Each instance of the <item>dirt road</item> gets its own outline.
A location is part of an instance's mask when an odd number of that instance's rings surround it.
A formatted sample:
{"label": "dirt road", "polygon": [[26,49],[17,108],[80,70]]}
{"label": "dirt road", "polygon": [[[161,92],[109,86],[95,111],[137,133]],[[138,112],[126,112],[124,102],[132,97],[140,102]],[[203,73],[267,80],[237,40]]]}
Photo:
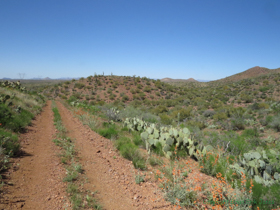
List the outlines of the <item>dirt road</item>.
{"label": "dirt road", "polygon": [[[4,174],[6,183],[3,191],[0,195],[0,209],[4,210],[17,209],[44,210],[71,209],[71,205],[66,194],[66,184],[62,181],[65,176],[65,170],[58,155],[61,149],[52,142],[55,137],[56,130],[53,124],[53,113],[51,109],[51,102],[49,101],[41,114],[36,117],[31,126],[27,128],[27,132],[21,135],[20,138],[23,153],[21,157],[12,159],[12,167]],[[134,168],[131,162],[121,157],[114,147],[111,141],[102,137],[81,123],[78,119],[73,117],[71,112],[60,103],[56,102],[63,122],[68,131],[67,135],[74,139],[76,148],[78,151],[79,162],[81,163],[88,181],[84,184],[83,188],[92,192],[96,192],[96,196],[103,209],[111,210],[131,210],[168,209],[172,209],[170,205],[162,199],[162,195],[156,185],[148,180],[140,184],[135,184],[135,176],[137,172]]]}
{"label": "dirt road", "polygon": [[21,135],[20,138],[23,153],[21,157],[13,159],[13,166],[5,175],[9,184],[5,186],[4,191],[0,197],[0,209],[20,209],[37,210],[63,209],[70,205],[65,192],[65,185],[62,181],[62,179],[65,175],[65,169],[61,164],[57,153],[59,153],[59,148],[52,142],[55,132],[55,128],[53,124],[53,114],[51,108],[51,102],[49,101],[40,115],[38,115],[32,123],[33,125],[27,128],[27,132]]}

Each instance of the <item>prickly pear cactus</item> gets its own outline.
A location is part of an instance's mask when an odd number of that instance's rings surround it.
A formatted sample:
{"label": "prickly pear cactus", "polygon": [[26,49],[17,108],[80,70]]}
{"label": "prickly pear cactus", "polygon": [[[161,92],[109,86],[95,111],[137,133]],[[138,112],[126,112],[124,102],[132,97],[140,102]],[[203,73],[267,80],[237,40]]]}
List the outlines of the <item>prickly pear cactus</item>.
{"label": "prickly pear cactus", "polygon": [[123,121],[123,125],[127,127],[130,130],[142,131],[141,138],[145,144],[148,151],[150,151],[150,148],[155,147],[159,142],[162,147],[162,151],[166,157],[171,158],[172,154],[171,150],[172,146],[177,146],[177,148],[185,149],[190,156],[194,156],[198,159],[205,155],[207,151],[213,150],[213,147],[209,145],[205,147],[190,139],[190,132],[188,128],[176,128],[169,126],[161,126],[157,124],[151,124],[144,121],[138,118],[127,118]]}
{"label": "prickly pear cactus", "polygon": [[9,81],[2,81],[4,82],[0,82],[0,86],[7,88],[11,88],[16,89],[23,91],[27,90],[26,89],[25,87],[22,87],[20,81],[15,82]]}
{"label": "prickly pear cactus", "polygon": [[262,184],[266,186],[269,186],[276,182],[280,182],[278,170],[279,171],[280,170],[279,159],[279,155],[276,151],[271,149],[266,152],[267,151],[260,149],[262,148],[258,148],[255,150],[249,151],[248,153],[244,153],[242,157],[240,155],[239,159],[239,163],[229,166],[233,169],[239,174],[242,168],[242,172],[245,172],[257,182]]}

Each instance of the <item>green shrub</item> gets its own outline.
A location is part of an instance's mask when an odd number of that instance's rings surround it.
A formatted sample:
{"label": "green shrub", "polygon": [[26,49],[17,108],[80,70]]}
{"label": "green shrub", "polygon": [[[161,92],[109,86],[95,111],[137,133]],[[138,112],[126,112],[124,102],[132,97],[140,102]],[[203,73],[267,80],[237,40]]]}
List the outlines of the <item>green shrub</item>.
{"label": "green shrub", "polygon": [[149,162],[151,166],[162,165],[163,163],[160,158],[152,156],[150,156],[149,161]]}
{"label": "green shrub", "polygon": [[149,93],[151,92],[151,88],[148,86],[147,86],[142,90]]}
{"label": "green shrub", "polygon": [[262,109],[268,109],[269,107],[270,106],[266,103],[263,102],[259,103],[259,108]]}
{"label": "green shrub", "polygon": [[20,113],[14,111],[9,107],[5,104],[0,104],[0,122],[2,126],[15,132],[20,132],[24,130],[27,125],[30,125],[31,121],[34,116],[32,113],[26,110],[22,109],[19,111]]}
{"label": "green shrub", "polygon": [[222,106],[223,105],[221,101],[215,98],[216,99],[214,99],[210,102],[210,106],[214,109],[216,109]]}
{"label": "green shrub", "polygon": [[273,120],[273,116],[269,115],[267,116],[266,117],[264,124],[266,124],[262,126],[264,126],[270,124]]}
{"label": "green shrub", "polygon": [[19,152],[20,148],[20,144],[19,144],[17,135],[15,135],[9,132],[4,130],[5,129],[0,128],[0,144],[3,149],[4,147],[4,154],[8,155],[9,153],[9,156],[13,156],[17,154]]}
{"label": "green shrub", "polygon": [[135,177],[135,180],[136,184],[140,184],[140,183],[145,181],[145,176],[137,174]]}
{"label": "green shrub", "polygon": [[274,116],[269,124],[269,128],[270,127],[274,129],[279,132],[280,130],[280,115],[276,115],[278,116]]}
{"label": "green shrub", "polygon": [[259,134],[257,128],[253,128],[249,129],[245,129],[242,133],[242,136],[247,137],[259,137]]}
{"label": "green shrub", "polygon": [[118,134],[117,130],[116,130],[114,125],[111,125],[113,126],[108,126],[110,127],[102,129],[98,129],[97,132],[102,136],[106,138],[111,139],[112,137],[116,137]]}
{"label": "green shrub", "polygon": [[76,88],[81,89],[85,87],[85,85],[81,83],[75,83],[74,88]]}
{"label": "green shrub", "polygon": [[168,108],[167,107],[163,105],[160,105],[155,108],[153,110],[154,113],[157,114],[168,112]]}
{"label": "green shrub", "polygon": [[140,91],[139,96],[143,101],[146,97],[145,93],[141,92]]}
{"label": "green shrub", "polygon": [[206,122],[200,121],[195,121],[191,120],[187,122],[187,125],[190,126],[197,127],[201,130],[207,127],[208,126],[204,123]]}
{"label": "green shrub", "polygon": [[232,120],[231,118],[231,123],[233,130],[244,130],[245,128],[245,123],[244,119],[240,118],[233,118]]}
{"label": "green shrub", "polygon": [[180,109],[178,110],[173,111],[171,115],[172,118],[177,119],[178,119],[178,113],[180,113],[179,117],[179,121],[182,121],[187,118],[191,116],[192,115],[192,111],[193,109],[190,105],[189,107]]}
{"label": "green shrub", "polygon": [[137,150],[137,146],[130,142],[125,143],[127,144],[122,144],[119,149],[120,149],[120,154],[125,158],[131,161],[132,161]]}
{"label": "green shrub", "polygon": [[172,119],[169,115],[165,114],[161,114],[160,117],[162,123],[166,125],[168,125],[172,124]]}
{"label": "green shrub", "polygon": [[261,87],[260,86],[259,91],[264,92],[265,92],[270,89],[268,88],[270,87],[264,86],[266,87]]}
{"label": "green shrub", "polygon": [[242,100],[246,103],[252,103],[253,102],[253,98],[250,96],[246,94],[242,94],[241,96],[241,100]]}
{"label": "green shrub", "polygon": [[227,114],[223,112],[219,112],[221,113],[217,113],[213,115],[213,119],[217,121],[220,120],[224,120],[228,118]]}
{"label": "green shrub", "polygon": [[60,96],[60,97],[65,100],[67,99],[67,96],[63,95]]}
{"label": "green shrub", "polygon": [[115,143],[116,146],[122,156],[127,159],[133,162],[134,167],[137,168],[144,170],[146,167],[146,161],[144,157],[141,154],[138,148],[135,144],[133,144],[129,138],[125,137],[120,137],[122,138],[117,139]]}
{"label": "green shrub", "polygon": [[209,118],[213,117],[214,114],[215,116],[215,111],[211,110],[206,110],[203,112],[203,116],[206,117],[211,117]]}
{"label": "green shrub", "polygon": [[144,143],[141,138],[138,132],[133,132],[133,143],[138,146],[142,145],[143,147]]}
{"label": "green shrub", "polygon": [[133,88],[129,90],[131,91],[130,92],[133,94],[137,93],[135,92],[137,91]]}

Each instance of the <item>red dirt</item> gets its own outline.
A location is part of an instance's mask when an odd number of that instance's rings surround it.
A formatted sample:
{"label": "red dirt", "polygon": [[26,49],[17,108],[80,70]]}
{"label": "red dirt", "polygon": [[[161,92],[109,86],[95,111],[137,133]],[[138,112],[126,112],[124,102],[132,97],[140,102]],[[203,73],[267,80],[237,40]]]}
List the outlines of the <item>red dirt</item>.
{"label": "red dirt", "polygon": [[23,154],[21,157],[12,159],[12,167],[3,175],[8,178],[4,180],[9,184],[4,187],[3,193],[0,196],[0,209],[28,209],[37,210],[64,209],[71,204],[65,194],[65,185],[62,181],[62,179],[65,175],[65,168],[60,164],[60,160],[56,153],[59,153],[59,149],[52,141],[55,130],[53,123],[53,114],[51,108],[50,102],[48,102],[42,113],[32,122],[33,126],[27,128],[27,132],[21,135],[20,138]]}
{"label": "red dirt", "polygon": [[87,126],[83,125],[78,119],[73,117],[71,112],[62,105],[61,103],[57,102],[57,105],[62,118],[63,123],[68,131],[69,131],[68,136],[76,139],[75,143],[77,148],[79,151],[80,162],[82,165],[89,182],[84,186],[92,191],[99,191],[96,195],[100,203],[104,209],[112,210],[113,209],[129,210],[136,209],[172,209],[172,206],[165,201],[163,201],[160,191],[155,184],[149,180],[139,185],[135,183],[135,175],[137,172],[134,168],[131,162],[119,156],[111,141],[101,136],[93,131]]}

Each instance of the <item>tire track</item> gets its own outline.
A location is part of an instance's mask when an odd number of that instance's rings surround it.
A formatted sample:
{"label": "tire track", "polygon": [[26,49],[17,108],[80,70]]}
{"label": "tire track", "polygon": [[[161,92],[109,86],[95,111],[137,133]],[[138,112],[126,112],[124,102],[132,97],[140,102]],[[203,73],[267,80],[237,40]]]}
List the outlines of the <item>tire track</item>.
{"label": "tire track", "polygon": [[114,147],[111,141],[103,137],[91,130],[88,126],[84,126],[78,119],[73,117],[71,112],[60,103],[56,102],[58,108],[64,125],[69,132],[67,135],[76,140],[75,141],[76,146],[79,151],[80,163],[82,164],[89,182],[84,186],[91,191],[98,191],[97,196],[98,199],[103,208],[109,210],[121,210],[146,209],[144,210],[153,209],[172,209],[168,203],[162,200],[161,194],[154,183],[148,181],[139,185],[135,183],[135,178],[132,174],[136,172],[131,162],[119,156]]}

